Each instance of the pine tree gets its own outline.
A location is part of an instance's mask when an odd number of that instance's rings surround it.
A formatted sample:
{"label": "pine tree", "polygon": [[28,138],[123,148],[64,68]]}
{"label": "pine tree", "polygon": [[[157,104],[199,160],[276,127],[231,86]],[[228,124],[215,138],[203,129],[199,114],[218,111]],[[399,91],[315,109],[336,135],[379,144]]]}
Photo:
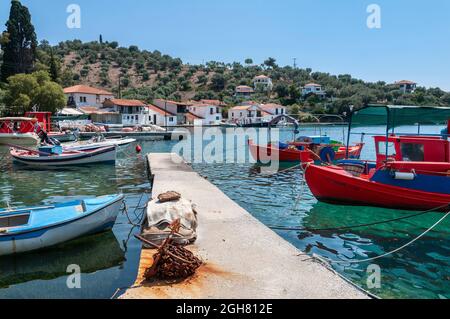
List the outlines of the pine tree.
{"label": "pine tree", "polygon": [[10,76],[20,73],[31,73],[34,67],[34,63],[36,59],[36,51],[37,43],[35,29],[31,22],[31,16],[28,10],[28,8],[22,5],[19,0],[12,0],[9,19],[6,24],[7,29],[2,35],[1,47],[3,51],[3,63],[1,67],[1,81],[5,83]]}
{"label": "pine tree", "polygon": [[103,44],[103,38],[101,34],[100,35],[99,40],[100,44]]}

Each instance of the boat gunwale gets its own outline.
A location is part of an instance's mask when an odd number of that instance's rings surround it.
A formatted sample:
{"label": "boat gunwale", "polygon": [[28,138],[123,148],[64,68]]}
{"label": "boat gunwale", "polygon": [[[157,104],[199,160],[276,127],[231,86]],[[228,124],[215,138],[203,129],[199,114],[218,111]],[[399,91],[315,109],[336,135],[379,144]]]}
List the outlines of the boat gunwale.
{"label": "boat gunwale", "polygon": [[6,233],[0,233],[0,242],[3,238],[10,237],[14,237],[39,231],[46,229],[50,229],[65,225],[85,218],[89,217],[103,209],[116,203],[124,199],[124,194],[117,194],[115,195],[109,195],[111,196],[115,196],[115,198],[98,208],[89,213],[83,214],[79,216],[70,219],[44,226],[32,228],[25,230],[13,233],[7,231]]}

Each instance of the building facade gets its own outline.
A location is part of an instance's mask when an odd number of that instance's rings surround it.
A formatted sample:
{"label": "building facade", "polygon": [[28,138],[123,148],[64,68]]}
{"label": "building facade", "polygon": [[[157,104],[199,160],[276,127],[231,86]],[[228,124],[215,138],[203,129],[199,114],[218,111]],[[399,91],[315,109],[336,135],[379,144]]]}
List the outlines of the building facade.
{"label": "building facade", "polygon": [[326,94],[321,85],[314,83],[309,83],[302,87],[302,96],[305,97],[311,94],[314,94],[322,98],[326,98]]}
{"label": "building facade", "polygon": [[272,91],[273,87],[273,84],[271,78],[265,75],[259,75],[254,78],[253,81],[255,91],[264,91],[262,92]]}
{"label": "building facade", "polygon": [[[193,115],[197,117],[194,121],[198,124],[205,125],[215,125],[220,124],[223,118],[222,116],[222,112],[224,105],[221,101],[215,100],[201,100],[199,101],[193,101],[189,103],[191,104],[188,108],[189,112]],[[192,115],[190,118],[191,121],[186,121],[190,124],[196,124],[194,123],[189,123],[192,122]]]}
{"label": "building facade", "polygon": [[102,107],[104,101],[108,99],[114,99],[114,94],[110,92],[103,90],[83,85],[78,85],[70,87],[63,89],[65,95],[67,99],[67,106],[69,106],[77,109],[83,106]]}
{"label": "building facade", "polygon": [[414,93],[417,88],[417,83],[413,82],[414,81],[403,80],[395,83],[398,86],[400,91],[405,94],[408,93]]}
{"label": "building facade", "polygon": [[250,98],[254,93],[254,89],[248,86],[242,85],[238,86],[237,86],[235,90],[235,96],[237,97],[246,98]]}

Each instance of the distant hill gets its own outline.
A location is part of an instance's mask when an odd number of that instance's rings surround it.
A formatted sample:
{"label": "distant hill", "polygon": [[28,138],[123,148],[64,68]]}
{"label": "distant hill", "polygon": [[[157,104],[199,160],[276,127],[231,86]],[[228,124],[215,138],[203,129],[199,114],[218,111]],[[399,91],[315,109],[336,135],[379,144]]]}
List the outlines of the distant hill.
{"label": "distant hill", "polygon": [[[274,88],[270,94],[258,92],[252,98],[262,102],[273,102],[289,105],[294,109],[319,113],[341,113],[347,110],[348,105],[361,106],[367,103],[383,102],[396,104],[450,106],[450,94],[437,88],[427,89],[419,86],[413,94],[402,94],[396,86],[384,82],[370,83],[354,78],[350,75],[333,75],[306,69],[293,68],[289,66],[279,67],[274,58],[268,58],[263,65],[254,65],[250,58],[246,60],[247,64],[235,63],[229,64],[213,61],[208,62],[204,65],[194,65],[184,64],[181,59],[172,57],[157,51],[140,50],[137,46],[122,47],[116,42],[93,42],[86,43],[76,40],[63,42],[53,47],[44,40],[39,46],[39,62],[36,68],[48,68],[51,52],[58,58],[60,70],[59,81],[62,86],[70,86],[76,84],[83,84],[111,90],[118,94],[120,90],[124,98],[134,98],[150,102],[155,98],[168,98],[176,100],[197,99],[220,99],[230,105],[240,104],[241,100],[234,97],[235,87],[239,85],[253,86],[253,77],[264,74],[272,78]],[[321,99],[313,95],[303,98],[300,87],[310,82],[321,84],[326,93],[327,98]],[[399,80],[403,79],[399,74]]]}

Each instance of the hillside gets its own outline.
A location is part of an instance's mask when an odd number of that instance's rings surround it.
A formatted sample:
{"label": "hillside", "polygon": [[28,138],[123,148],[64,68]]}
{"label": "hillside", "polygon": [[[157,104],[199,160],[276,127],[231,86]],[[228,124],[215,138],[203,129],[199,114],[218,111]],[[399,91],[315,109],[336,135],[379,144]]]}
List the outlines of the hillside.
{"label": "hillside", "polygon": [[[369,83],[354,78],[350,75],[333,75],[306,69],[293,68],[289,66],[279,67],[274,58],[268,58],[263,65],[254,65],[252,60],[247,58],[245,66],[239,63],[227,64],[211,61],[203,65],[194,65],[184,64],[180,59],[171,57],[160,52],[141,50],[136,46],[122,47],[116,42],[92,42],[86,43],[77,40],[62,42],[53,48],[44,40],[39,46],[37,68],[49,68],[52,53],[57,57],[59,70],[59,81],[62,86],[70,86],[76,84],[84,84],[109,89],[116,93],[119,93],[119,82],[123,98],[136,98],[150,102],[155,98],[167,98],[178,100],[207,98],[224,100],[228,105],[235,105],[242,102],[233,97],[235,86],[240,85],[252,85],[252,79],[256,76],[262,74],[270,76],[275,84],[271,94],[261,93],[255,94],[254,99],[263,102],[270,101],[292,106],[301,110],[319,113],[325,112],[336,113],[343,113],[349,105],[361,106],[367,103],[384,102],[399,104],[450,106],[450,94],[437,88],[427,89],[420,87],[412,94],[402,94],[397,87],[383,82]],[[301,95],[300,87],[309,82],[315,82],[323,85],[328,97],[322,101],[313,95],[303,99]]]}

